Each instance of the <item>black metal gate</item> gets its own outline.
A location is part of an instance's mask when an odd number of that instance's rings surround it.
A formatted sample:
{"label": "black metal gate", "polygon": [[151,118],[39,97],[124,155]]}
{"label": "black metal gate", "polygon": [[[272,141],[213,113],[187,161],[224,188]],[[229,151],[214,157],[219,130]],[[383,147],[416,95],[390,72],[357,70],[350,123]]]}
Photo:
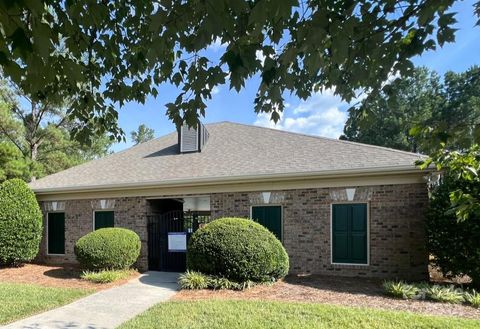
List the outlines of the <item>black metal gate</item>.
{"label": "black metal gate", "polygon": [[210,221],[210,213],[204,212],[185,212],[176,210],[160,214],[148,215],[148,252],[149,270],[184,272],[186,268],[186,250],[175,250],[169,249],[169,239],[180,236],[184,236],[187,242],[192,234],[203,224]]}

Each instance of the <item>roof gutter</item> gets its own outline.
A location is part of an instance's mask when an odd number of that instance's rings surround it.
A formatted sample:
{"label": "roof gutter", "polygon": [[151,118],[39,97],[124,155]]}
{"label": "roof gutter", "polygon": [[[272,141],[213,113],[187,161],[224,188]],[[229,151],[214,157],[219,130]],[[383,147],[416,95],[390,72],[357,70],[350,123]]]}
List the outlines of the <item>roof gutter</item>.
{"label": "roof gutter", "polygon": [[206,177],[191,179],[178,179],[158,181],[150,182],[152,181],[130,183],[76,186],[72,186],[48,188],[32,188],[34,192],[38,195],[56,194],[82,192],[95,192],[117,190],[126,190],[142,188],[142,189],[155,188],[181,187],[216,185],[242,183],[282,181],[318,179],[327,178],[340,178],[353,177],[394,175],[403,174],[427,174],[430,170],[421,170],[414,166],[408,166],[373,167],[358,169],[333,170],[327,171],[290,173],[280,174],[268,174],[216,177]]}

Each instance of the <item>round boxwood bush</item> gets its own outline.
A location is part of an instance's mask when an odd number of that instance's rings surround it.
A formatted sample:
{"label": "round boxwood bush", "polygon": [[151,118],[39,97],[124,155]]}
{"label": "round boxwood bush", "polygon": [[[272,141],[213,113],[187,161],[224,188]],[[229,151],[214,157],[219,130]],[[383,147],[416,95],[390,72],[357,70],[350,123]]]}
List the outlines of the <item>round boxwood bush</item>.
{"label": "round boxwood bush", "polygon": [[18,265],[24,262],[30,261],[39,253],[39,247],[42,235],[42,214],[34,194],[25,182],[19,179],[11,179],[0,184],[0,265]]}
{"label": "round boxwood bush", "polygon": [[288,273],[289,265],[288,256],[280,241],[269,231],[261,225],[249,219],[235,218],[220,218],[206,225],[193,234],[189,242],[187,256],[187,268],[192,271],[196,271],[206,274],[224,277],[237,282],[253,281],[257,282],[270,281],[283,277]]}
{"label": "round boxwood bush", "polygon": [[109,270],[126,269],[132,266],[140,255],[141,242],[139,236],[134,232],[130,230],[122,228],[103,228],[90,233],[80,238],[77,242],[74,249],[76,256],[82,267],[91,270]]}

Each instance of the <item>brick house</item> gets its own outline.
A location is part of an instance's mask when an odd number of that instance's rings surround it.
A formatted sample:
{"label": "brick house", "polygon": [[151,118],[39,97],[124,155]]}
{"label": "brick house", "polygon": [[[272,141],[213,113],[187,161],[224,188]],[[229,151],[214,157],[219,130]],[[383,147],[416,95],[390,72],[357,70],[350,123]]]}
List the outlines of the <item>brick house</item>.
{"label": "brick house", "polygon": [[182,271],[185,267],[186,240],[195,230],[210,220],[224,216],[249,217],[266,226],[282,241],[290,257],[291,274],[325,274],[421,280],[427,278],[427,254],[425,248],[424,213],[428,200],[424,174],[413,165],[420,155],[391,149],[226,122],[190,129],[184,127],[179,131],[111,155],[46,177],[31,183],[43,211],[45,232],[38,261],[49,263],[75,263],[74,244],[82,236],[98,228],[114,226],[129,228],[138,233],[142,241],[142,251],[136,267],[142,270]]}

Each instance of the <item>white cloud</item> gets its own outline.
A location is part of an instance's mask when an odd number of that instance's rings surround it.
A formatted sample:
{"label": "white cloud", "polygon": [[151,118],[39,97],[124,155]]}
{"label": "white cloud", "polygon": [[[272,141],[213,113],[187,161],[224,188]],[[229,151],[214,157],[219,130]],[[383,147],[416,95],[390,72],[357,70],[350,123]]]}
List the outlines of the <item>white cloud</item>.
{"label": "white cloud", "polygon": [[222,43],[221,38],[217,37],[208,47],[207,45],[207,50],[211,50],[215,52],[225,48],[227,47],[227,45],[226,43]]}
{"label": "white cloud", "polygon": [[[259,113],[261,114],[257,114],[257,117],[255,123],[254,121],[254,125],[264,127],[277,129],[282,130],[282,124],[281,126],[282,119],[280,119],[279,123],[275,124],[271,119],[270,121],[270,114],[264,113]],[[283,114],[284,113],[280,113],[280,117],[282,118]]]}
{"label": "white cloud", "polygon": [[396,79],[401,77],[401,75],[399,71],[395,71],[397,72],[390,72],[387,77],[386,82],[385,80],[382,84],[382,88],[383,87],[392,83]]}
{"label": "white cloud", "polygon": [[220,91],[220,87],[216,86],[214,86],[211,91],[211,94],[214,95],[218,94]]}
{"label": "white cloud", "polygon": [[270,115],[263,113],[258,115],[254,124],[260,126],[295,132],[334,138],[338,138],[342,134],[347,115],[346,111],[342,108],[346,107],[347,103],[342,101],[340,97],[334,95],[333,90],[326,90],[322,93],[316,93],[305,101],[301,101],[294,109],[286,108],[284,113],[282,113],[279,121],[276,125],[270,119]]}
{"label": "white cloud", "polygon": [[256,54],[256,59],[260,61],[263,67],[264,62],[266,58],[266,56],[264,55],[262,50],[257,50],[255,54]]}
{"label": "white cloud", "polygon": [[294,114],[307,113],[311,113],[322,109],[339,106],[346,103],[341,101],[340,97],[334,95],[334,91],[331,89],[327,89],[322,92],[315,93],[307,100],[302,102],[293,110]]}

